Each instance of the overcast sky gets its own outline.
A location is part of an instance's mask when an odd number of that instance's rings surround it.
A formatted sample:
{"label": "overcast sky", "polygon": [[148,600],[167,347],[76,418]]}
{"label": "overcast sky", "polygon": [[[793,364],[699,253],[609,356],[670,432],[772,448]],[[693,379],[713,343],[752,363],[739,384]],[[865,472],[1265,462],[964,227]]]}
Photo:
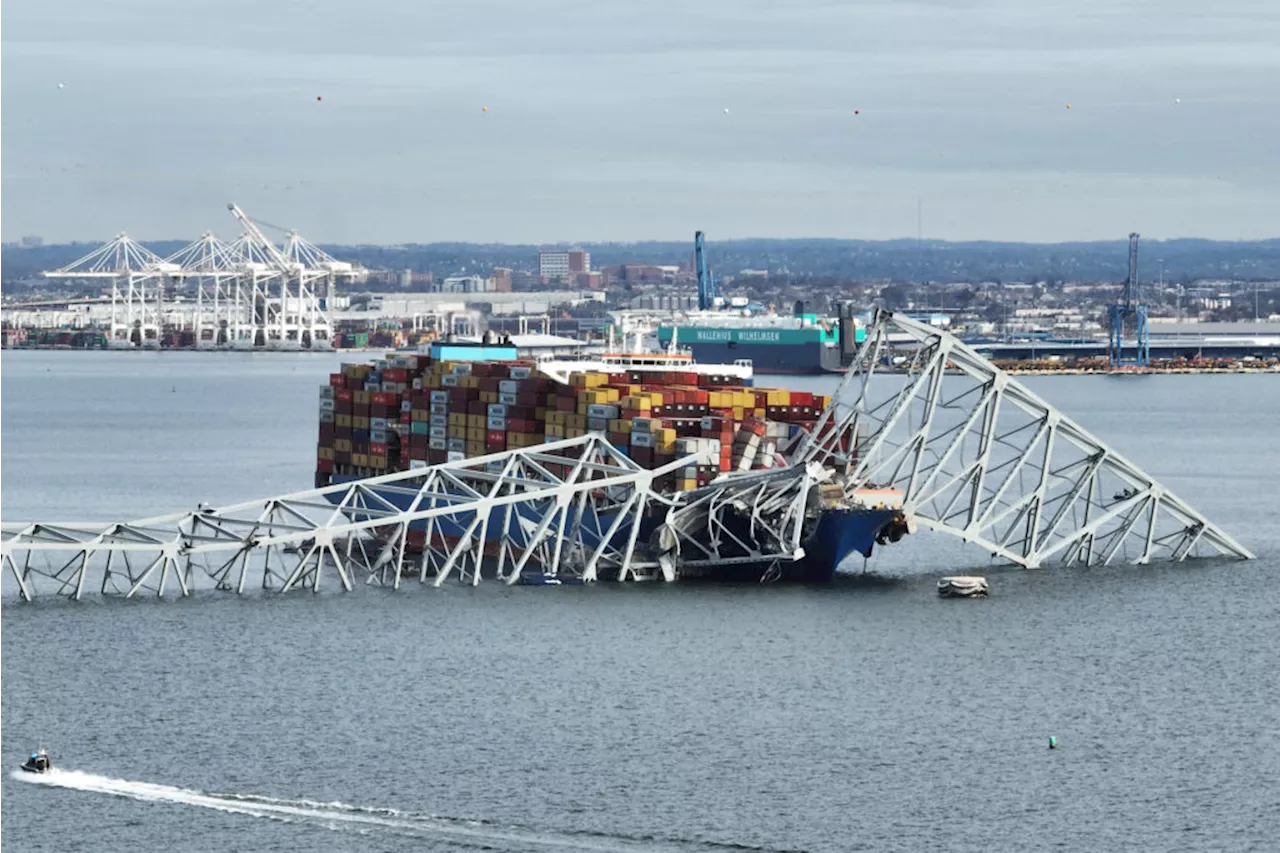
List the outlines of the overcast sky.
{"label": "overcast sky", "polygon": [[1049,241],[1122,238],[1133,229],[1148,237],[1258,238],[1280,236],[1280,3],[1275,0],[961,0],[860,2],[689,0],[361,0],[3,0],[1,37],[3,238],[105,239],[123,230],[142,240],[236,233],[226,202],[322,242],[572,242],[710,237],[915,237],[918,201],[926,238]]}

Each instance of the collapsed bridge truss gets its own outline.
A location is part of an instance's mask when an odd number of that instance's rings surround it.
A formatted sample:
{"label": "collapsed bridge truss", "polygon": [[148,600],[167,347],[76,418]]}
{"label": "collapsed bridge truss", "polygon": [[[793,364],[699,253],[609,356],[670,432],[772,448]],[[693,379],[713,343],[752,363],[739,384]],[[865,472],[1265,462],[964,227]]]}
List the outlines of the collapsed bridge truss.
{"label": "collapsed bridge truss", "polygon": [[1145,563],[1161,559],[1180,561],[1192,556],[1253,557],[1249,551],[1147,473],[955,337],[930,325],[882,310],[831,405],[823,414],[816,432],[854,435],[855,453],[844,452],[827,442],[809,441],[798,457],[847,470],[847,489],[875,482],[903,489],[906,511],[917,525],[979,544],[993,555],[1030,569],[1049,564],[1103,565],[1115,562]]}
{"label": "collapsed bridge truss", "polygon": [[729,473],[696,490],[665,495],[653,487],[656,478],[704,460],[694,455],[648,471],[596,434],[260,500],[122,523],[5,523],[0,526],[0,560],[25,601],[46,590],[79,599],[87,589],[118,595],[189,593],[202,586],[244,593],[247,587],[319,590],[327,574],[348,591],[358,582],[395,587],[407,576],[438,586],[451,578],[476,585],[485,577],[508,583],[674,579],[737,563],[765,567],[765,579],[782,564],[804,559],[804,533],[827,509],[857,505],[860,490],[901,489],[906,517],[916,526],[949,533],[1027,569],[1054,563],[1089,565],[1209,556],[1251,559],[1250,552],[1145,472],[955,338],[936,328],[880,311],[851,370],[811,435],[803,436],[783,469]]}

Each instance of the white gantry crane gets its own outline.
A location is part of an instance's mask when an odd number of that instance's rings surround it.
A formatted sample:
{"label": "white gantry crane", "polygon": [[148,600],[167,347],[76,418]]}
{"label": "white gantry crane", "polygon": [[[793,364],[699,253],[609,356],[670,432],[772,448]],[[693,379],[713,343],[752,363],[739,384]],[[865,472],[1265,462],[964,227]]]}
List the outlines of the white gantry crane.
{"label": "white gantry crane", "polygon": [[776,576],[783,565],[805,558],[806,535],[830,510],[848,511],[864,490],[900,489],[908,524],[951,534],[1021,567],[1179,561],[1194,557],[1252,558],[1249,551],[1138,467],[945,331],[887,312],[879,312],[857,359],[811,435],[802,437],[785,468],[728,473],[696,490],[663,495],[652,486],[657,477],[702,461],[696,454],[655,470],[643,469],[598,434],[238,504],[120,523],[0,523],[0,560],[25,601],[46,590],[80,599],[87,588],[107,594],[189,593],[203,585],[242,593],[249,584],[269,589],[320,588],[322,576],[333,573],[346,591],[361,582],[397,587],[404,576],[439,585],[452,578],[477,585],[484,576],[506,583],[677,579],[735,562],[762,568],[762,579]]}
{"label": "white gantry crane", "polygon": [[121,348],[147,348],[160,346],[165,308],[164,295],[166,281],[181,268],[160,257],[121,232],[114,238],[78,260],[59,269],[41,273],[46,278],[75,279],[108,279],[111,283],[111,295],[108,346]]}
{"label": "white gantry crane", "polygon": [[283,248],[272,242],[253,219],[233,203],[228,208],[241,226],[242,234],[228,244],[209,232],[167,258],[161,258],[123,233],[74,263],[42,274],[48,278],[111,280],[108,344],[120,348],[161,347],[168,331],[188,336],[189,345],[199,348],[268,349],[326,349],[332,347],[333,331],[319,295],[332,296],[337,282],[362,273],[355,265],[335,259],[301,237],[296,231],[288,232]]}

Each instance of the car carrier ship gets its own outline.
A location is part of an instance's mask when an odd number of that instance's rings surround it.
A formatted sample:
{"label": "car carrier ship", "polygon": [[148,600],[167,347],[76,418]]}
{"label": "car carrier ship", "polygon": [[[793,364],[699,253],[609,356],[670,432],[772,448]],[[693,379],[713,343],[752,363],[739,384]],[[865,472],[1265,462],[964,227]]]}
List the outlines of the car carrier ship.
{"label": "car carrier ship", "polygon": [[[370,364],[344,364],[320,390],[317,486],[329,485],[597,433],[643,468],[656,469],[698,452],[714,462],[683,468],[656,478],[655,489],[664,493],[692,491],[733,473],[787,466],[789,452],[815,423],[831,399],[823,395],[754,386],[750,366],[699,364],[689,354],[605,353],[590,360],[522,360],[511,345],[445,343],[433,344],[430,354],[394,354]],[[804,545],[807,557],[788,566],[782,580],[826,580],[851,553],[869,556],[876,542],[894,541],[907,531],[900,492],[870,489],[813,519]],[[702,574],[719,580],[760,579],[759,567],[737,565]],[[420,525],[408,531],[408,547],[422,548],[428,530]],[[639,536],[647,540],[661,524],[657,516],[642,521]],[[391,490],[382,498],[404,510],[411,496]],[[602,537],[609,528],[609,519],[592,520]],[[431,535],[449,539],[450,528],[438,524]],[[749,524],[739,533],[751,536]]]}

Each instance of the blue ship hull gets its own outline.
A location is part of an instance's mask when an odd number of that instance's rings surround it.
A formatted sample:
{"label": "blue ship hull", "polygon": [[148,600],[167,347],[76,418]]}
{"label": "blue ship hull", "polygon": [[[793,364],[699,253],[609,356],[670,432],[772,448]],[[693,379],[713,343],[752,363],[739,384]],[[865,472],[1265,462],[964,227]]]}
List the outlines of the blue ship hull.
{"label": "blue ship hull", "polygon": [[786,344],[758,344],[734,342],[686,342],[680,338],[679,343],[682,348],[688,348],[697,362],[709,364],[720,363],[730,363],[738,359],[751,359],[754,373],[763,374],[809,375],[841,370],[840,353],[838,347],[827,347],[820,343]]}
{"label": "blue ship hull", "polygon": [[[802,542],[806,554],[802,560],[781,564],[778,580],[796,582],[829,582],[844,559],[856,554],[869,557],[878,539],[891,533],[893,542],[902,535],[900,511],[890,509],[864,509],[828,510],[822,514]],[[687,578],[735,582],[759,582],[769,566],[758,564],[735,564],[701,570],[695,575],[684,573]],[[583,542],[590,547],[598,546],[616,517],[606,513],[584,515],[581,526]],[[437,544],[450,544],[463,536],[471,518],[436,518],[434,529]],[[662,516],[650,516],[642,519],[637,543],[646,543],[663,520]],[[376,492],[384,499],[403,510],[408,510],[413,500],[410,495],[391,491]],[[536,523],[541,517],[535,508],[525,505],[514,505],[521,516]],[[614,546],[622,547],[631,530],[621,527],[614,535]],[[410,529],[425,537],[427,526],[425,520],[410,523]],[[494,546],[501,538],[496,526],[487,533],[486,542]],[[523,581],[535,584],[545,577],[541,570],[532,571]],[[352,476],[334,475],[331,482],[335,485],[359,479]],[[508,526],[517,543],[524,535],[517,523]],[[577,522],[576,511],[571,508],[566,527],[570,528]],[[744,530],[734,532],[746,541],[749,536],[749,522],[744,522]],[[328,496],[335,504],[340,501],[341,493],[332,493]]]}

